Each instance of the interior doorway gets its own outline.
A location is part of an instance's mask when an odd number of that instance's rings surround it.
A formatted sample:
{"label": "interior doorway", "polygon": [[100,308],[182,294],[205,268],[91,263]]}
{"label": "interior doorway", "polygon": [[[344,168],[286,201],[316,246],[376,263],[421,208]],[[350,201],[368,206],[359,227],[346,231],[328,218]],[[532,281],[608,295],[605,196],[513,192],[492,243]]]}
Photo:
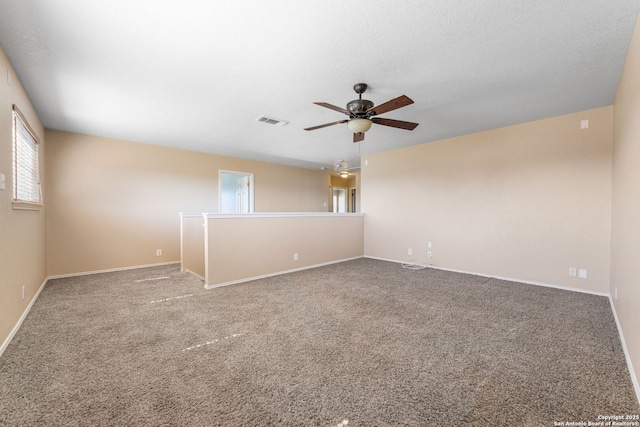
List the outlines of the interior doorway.
{"label": "interior doorway", "polygon": [[333,187],[333,213],[347,213],[347,189],[339,187]]}
{"label": "interior doorway", "polygon": [[225,171],[219,170],[219,199],[220,213],[254,213],[253,173],[249,173],[229,171]]}

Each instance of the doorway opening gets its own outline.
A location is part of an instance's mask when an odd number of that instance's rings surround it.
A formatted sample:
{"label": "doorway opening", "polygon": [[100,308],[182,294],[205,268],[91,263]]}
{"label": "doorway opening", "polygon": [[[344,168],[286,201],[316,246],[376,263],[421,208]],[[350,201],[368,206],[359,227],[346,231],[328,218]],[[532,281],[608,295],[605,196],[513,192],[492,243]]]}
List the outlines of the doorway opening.
{"label": "doorway opening", "polygon": [[333,187],[333,213],[347,213],[347,188]]}
{"label": "doorway opening", "polygon": [[253,174],[249,173],[219,170],[219,199],[220,213],[250,213],[254,212]]}

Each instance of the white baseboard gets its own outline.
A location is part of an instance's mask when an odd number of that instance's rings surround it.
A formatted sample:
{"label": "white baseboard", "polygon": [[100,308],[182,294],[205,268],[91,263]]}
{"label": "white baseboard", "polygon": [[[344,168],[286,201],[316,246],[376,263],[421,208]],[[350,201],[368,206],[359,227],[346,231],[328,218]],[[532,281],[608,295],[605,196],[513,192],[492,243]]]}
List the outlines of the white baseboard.
{"label": "white baseboard", "polygon": [[21,326],[41,292],[44,288],[49,278],[45,278],[45,279],[33,297],[20,318],[4,341],[0,347],[0,358],[3,353]]}
{"label": "white baseboard", "polygon": [[212,289],[232,285],[246,282],[261,279],[285,274],[319,267],[333,264],[359,259],[364,257],[358,256],[356,257],[348,258],[317,264],[307,266],[268,274],[235,280],[218,284],[210,285],[205,283],[205,289]]}
{"label": "white baseboard", "polygon": [[529,281],[521,279],[498,276],[490,275],[467,271],[446,268],[433,265],[416,264],[410,261],[401,261],[369,256],[364,256],[366,258],[402,264],[411,264],[420,265],[429,268],[445,271],[467,274],[507,281],[546,287],[564,290],[595,295],[609,297],[610,293],[586,290],[577,288],[567,287],[544,283],[541,282]]}
{"label": "white baseboard", "polygon": [[627,346],[625,341],[624,336],[617,314],[613,300],[611,296],[609,296],[609,300],[619,335],[627,364],[628,370],[630,374],[636,396],[636,397],[640,405],[640,385],[636,376],[630,356],[628,352]]}
{"label": "white baseboard", "polygon": [[163,266],[165,265],[180,264],[180,261],[173,261],[169,262],[159,263],[153,264],[141,265],[124,267],[120,267],[109,269],[98,270],[64,274],[59,275],[49,276],[48,279],[53,279],[73,277],[104,273],[120,271],[139,269],[143,268]]}

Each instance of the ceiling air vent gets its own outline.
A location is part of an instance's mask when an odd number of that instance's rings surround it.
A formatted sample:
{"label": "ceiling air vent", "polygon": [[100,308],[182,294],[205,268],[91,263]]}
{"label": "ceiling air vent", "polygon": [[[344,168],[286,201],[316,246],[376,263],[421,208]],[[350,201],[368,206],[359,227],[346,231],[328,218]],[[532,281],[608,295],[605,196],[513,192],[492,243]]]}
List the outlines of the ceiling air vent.
{"label": "ceiling air vent", "polygon": [[271,117],[265,116],[264,115],[259,117],[255,120],[262,122],[273,125],[280,126],[280,127],[284,126],[289,123],[288,122]]}

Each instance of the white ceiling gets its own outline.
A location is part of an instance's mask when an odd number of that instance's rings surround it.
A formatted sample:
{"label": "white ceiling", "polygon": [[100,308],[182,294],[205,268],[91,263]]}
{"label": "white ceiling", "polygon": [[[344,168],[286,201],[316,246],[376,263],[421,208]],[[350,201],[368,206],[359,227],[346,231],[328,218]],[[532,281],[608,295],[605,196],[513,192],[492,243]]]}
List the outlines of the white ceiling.
{"label": "white ceiling", "polygon": [[[225,1],[199,0],[0,0],[0,42],[16,69],[46,128],[55,129],[311,168],[330,166],[342,158],[355,167],[363,155],[612,104],[640,3],[636,0],[405,0],[401,1],[291,0],[247,0]],[[370,85],[365,97],[378,104],[406,93],[416,103],[379,116],[421,123],[413,132],[374,124],[363,143],[355,144],[345,124],[307,132],[303,128],[343,119],[343,114],[311,104],[319,100],[342,107],[357,96],[351,87],[361,81]],[[282,128],[255,121],[262,114],[290,122]]]}

